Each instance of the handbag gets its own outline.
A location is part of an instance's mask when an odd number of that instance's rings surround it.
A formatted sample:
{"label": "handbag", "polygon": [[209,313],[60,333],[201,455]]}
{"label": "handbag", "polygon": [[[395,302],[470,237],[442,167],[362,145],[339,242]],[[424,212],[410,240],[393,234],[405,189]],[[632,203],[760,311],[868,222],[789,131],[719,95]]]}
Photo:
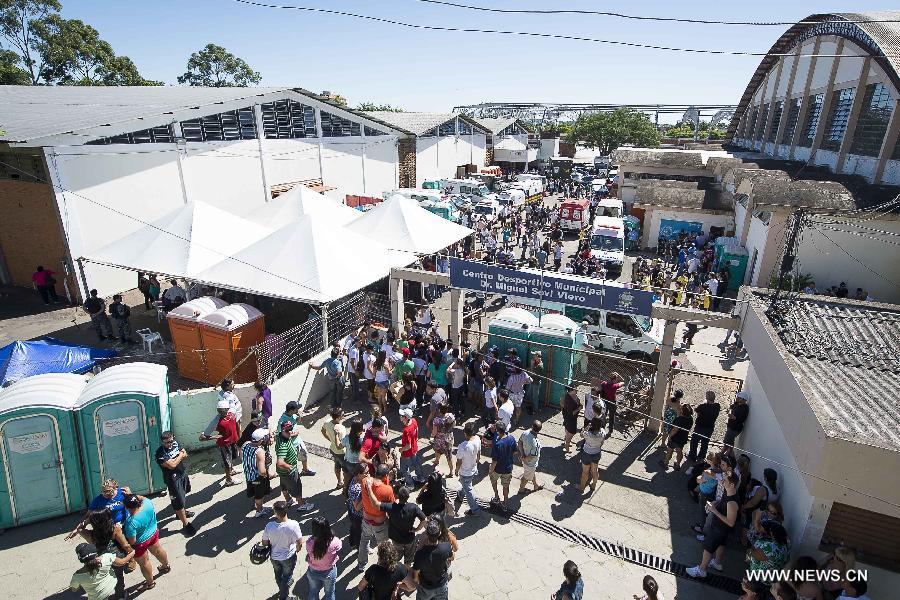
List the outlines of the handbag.
{"label": "handbag", "polygon": [[456,517],[457,513],[456,508],[454,504],[449,498],[448,494],[445,492],[444,494],[445,512],[447,516],[452,517]]}

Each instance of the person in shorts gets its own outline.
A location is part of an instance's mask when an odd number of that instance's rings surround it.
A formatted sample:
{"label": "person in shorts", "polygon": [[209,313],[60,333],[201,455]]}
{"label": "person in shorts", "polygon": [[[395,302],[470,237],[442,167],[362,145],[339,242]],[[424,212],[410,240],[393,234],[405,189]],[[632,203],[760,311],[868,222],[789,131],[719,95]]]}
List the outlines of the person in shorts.
{"label": "person in shorts", "polygon": [[542,422],[539,420],[534,420],[530,430],[521,434],[517,443],[519,456],[522,462],[524,471],[520,481],[519,494],[525,493],[527,484],[531,483],[535,491],[540,491],[544,487],[537,482],[536,473],[541,451],[541,444],[538,439],[538,435],[542,428]]}
{"label": "person in shorts", "polygon": [[[503,511],[508,511],[507,505],[509,494],[509,486],[511,481],[514,458],[518,451],[515,438],[507,433],[508,428],[505,422],[498,420],[495,425],[498,437],[492,446],[491,456],[492,460],[489,472],[489,476],[494,493],[493,503],[498,504]],[[499,478],[503,489],[503,500],[500,501],[497,483]]]}
{"label": "person in shorts", "polygon": [[300,436],[300,404],[296,401],[289,401],[286,406],[285,411],[279,418],[277,431],[282,432],[286,421],[291,424],[290,436],[294,445],[298,460],[302,467],[301,476],[311,476],[316,474],[316,471],[308,469],[308,457],[305,444]]}
{"label": "person in shorts", "polygon": [[243,468],[247,487],[246,495],[254,501],[256,512],[255,517],[259,518],[267,516],[272,510],[263,505],[265,499],[271,491],[270,476],[265,459],[265,448],[271,443],[269,433],[267,429],[260,428],[253,432],[251,439],[244,444],[241,450],[243,463]]}
{"label": "person in shorts", "polygon": [[197,529],[187,520],[194,516],[194,512],[186,510],[186,496],[192,490],[186,468],[187,451],[179,446],[171,431],[166,431],[161,434],[161,446],[155,451],[155,459],[161,469],[170,497],[171,506],[176,516],[182,523],[182,533],[188,536],[194,535]]}
{"label": "person in shorts", "polygon": [[[216,445],[219,451],[225,475],[225,486],[238,484],[232,478],[239,472],[233,469],[233,463],[237,456],[238,426],[234,413],[229,411],[230,405],[227,399],[220,399],[217,404],[217,416],[212,419],[205,430],[200,435],[200,441],[216,439]],[[219,432],[217,436],[212,435],[213,431]]]}
{"label": "person in shorts", "polygon": [[282,423],[281,430],[275,442],[276,458],[276,471],[285,500],[288,505],[292,504],[296,498],[298,509],[302,512],[314,509],[314,503],[304,501],[300,474],[297,467],[298,463],[297,449],[291,436],[293,425],[289,420]]}

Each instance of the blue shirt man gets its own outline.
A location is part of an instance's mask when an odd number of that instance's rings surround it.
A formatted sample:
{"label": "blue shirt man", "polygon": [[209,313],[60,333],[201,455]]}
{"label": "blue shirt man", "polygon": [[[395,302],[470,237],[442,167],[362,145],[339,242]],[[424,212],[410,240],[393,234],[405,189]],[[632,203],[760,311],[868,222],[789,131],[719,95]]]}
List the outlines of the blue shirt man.
{"label": "blue shirt man", "polygon": [[[501,510],[508,511],[507,504],[514,457],[518,452],[517,442],[513,436],[507,434],[507,424],[502,421],[497,421],[494,426],[497,436],[492,445],[491,457],[492,461],[489,472],[489,476],[494,493],[492,504],[498,504]],[[501,482],[503,487],[503,501],[500,503],[497,482],[498,478]]]}
{"label": "blue shirt man", "polygon": [[122,524],[126,521],[127,513],[124,504],[124,496],[127,492],[113,480],[105,481],[101,490],[101,494],[95,497],[89,505],[89,509],[93,511],[101,510],[108,508],[111,512],[114,523]]}

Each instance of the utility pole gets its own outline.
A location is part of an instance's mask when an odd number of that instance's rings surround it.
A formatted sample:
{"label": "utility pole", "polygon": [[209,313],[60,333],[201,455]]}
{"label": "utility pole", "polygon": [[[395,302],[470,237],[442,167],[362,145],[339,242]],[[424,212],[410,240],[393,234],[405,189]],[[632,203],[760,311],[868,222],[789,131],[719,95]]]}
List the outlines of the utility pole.
{"label": "utility pole", "polygon": [[794,213],[790,235],[785,249],[783,258],[780,267],[776,288],[770,305],[770,309],[774,308],[775,304],[779,298],[784,278],[786,274],[790,273],[793,268],[796,257],[795,245],[803,224],[804,214],[803,209],[799,209]]}

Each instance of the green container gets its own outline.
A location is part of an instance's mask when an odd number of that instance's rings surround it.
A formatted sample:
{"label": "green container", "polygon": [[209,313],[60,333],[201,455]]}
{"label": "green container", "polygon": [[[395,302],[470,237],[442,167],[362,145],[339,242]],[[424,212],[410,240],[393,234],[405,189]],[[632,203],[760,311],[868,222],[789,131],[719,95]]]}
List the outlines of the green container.
{"label": "green container", "polygon": [[575,336],[578,324],[570,318],[560,314],[546,314],[541,318],[538,326],[530,330],[529,340],[532,345],[532,350],[542,350],[544,366],[549,370],[547,376],[553,381],[549,383],[549,403],[554,406],[559,406],[560,400],[565,392],[565,386],[569,385],[572,379],[574,358]]}
{"label": "green container", "polygon": [[171,428],[168,398],[167,368],[159,364],[136,362],[111,367],[92,378],[85,387],[74,408],[80,439],[85,475],[85,498],[88,502],[99,491],[102,482],[109,477],[136,493],[146,495],[165,489],[162,473],[153,456],[160,443],[160,433]]}
{"label": "green container", "polygon": [[743,283],[748,263],[748,253],[746,249],[738,243],[736,238],[721,237],[716,239],[715,250],[715,256],[716,264],[718,269],[727,268],[730,276],[728,290],[737,290]]}
{"label": "green container", "polygon": [[529,347],[529,331],[538,325],[538,319],[531,313],[521,308],[515,307],[508,307],[499,311],[489,323],[488,328],[488,347],[497,346],[500,350],[500,357],[505,356],[508,348],[515,348],[518,356],[522,361],[524,366],[528,365]]}
{"label": "green container", "polygon": [[7,528],[83,510],[86,504],[76,424],[72,409],[85,385],[85,375],[53,373],[27,377],[0,392],[0,528]]}

